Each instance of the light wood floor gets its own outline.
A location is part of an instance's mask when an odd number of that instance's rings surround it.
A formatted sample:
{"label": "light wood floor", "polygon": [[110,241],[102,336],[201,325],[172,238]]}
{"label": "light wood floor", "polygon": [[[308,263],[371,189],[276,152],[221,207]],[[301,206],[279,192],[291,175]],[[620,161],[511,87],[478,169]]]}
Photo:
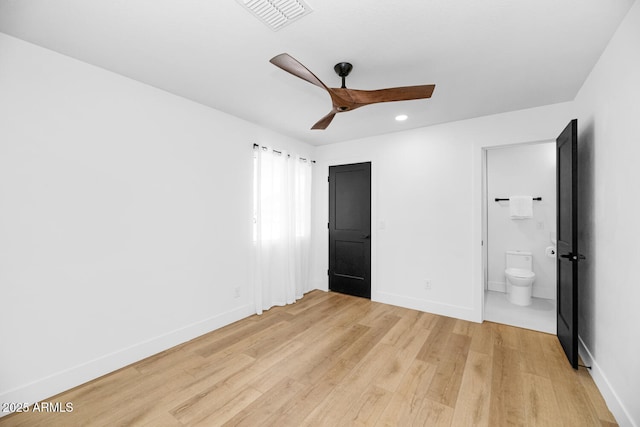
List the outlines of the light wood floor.
{"label": "light wood floor", "polygon": [[478,324],[391,306],[339,294],[313,291],[296,304],[272,309],[260,316],[253,316],[203,336],[54,397],[49,402],[73,402],[73,412],[56,414],[30,413],[15,414],[0,419],[1,426],[88,426],[144,425],[153,426],[212,425],[326,426],[349,425],[400,426],[418,425],[437,426],[605,426],[617,425],[585,368],[575,371],[569,366],[555,336],[488,322]]}

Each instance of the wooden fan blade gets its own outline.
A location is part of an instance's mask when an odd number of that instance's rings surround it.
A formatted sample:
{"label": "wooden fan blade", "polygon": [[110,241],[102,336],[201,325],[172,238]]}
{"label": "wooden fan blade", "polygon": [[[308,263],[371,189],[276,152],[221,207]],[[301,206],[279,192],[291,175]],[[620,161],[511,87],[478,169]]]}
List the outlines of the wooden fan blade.
{"label": "wooden fan blade", "polygon": [[316,123],[315,123],[311,129],[318,130],[323,130],[327,128],[332,121],[335,116],[337,112],[333,109],[332,111],[321,119]]}
{"label": "wooden fan blade", "polygon": [[272,58],[270,62],[280,68],[300,78],[326,90],[327,88],[312,72],[294,58],[285,52]]}
{"label": "wooden fan blade", "polygon": [[375,103],[401,101],[420,99],[430,98],[436,86],[432,84],[431,85],[427,85],[400,87],[375,90],[367,90],[347,89],[353,101],[357,104],[365,105]]}

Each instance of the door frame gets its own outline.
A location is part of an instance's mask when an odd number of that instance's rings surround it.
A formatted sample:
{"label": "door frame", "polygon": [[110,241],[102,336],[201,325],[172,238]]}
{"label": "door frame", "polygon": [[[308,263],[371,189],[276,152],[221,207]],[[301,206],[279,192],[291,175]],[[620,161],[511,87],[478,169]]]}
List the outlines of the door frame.
{"label": "door frame", "polygon": [[478,246],[473,250],[473,289],[474,313],[476,313],[478,323],[485,320],[484,306],[485,306],[484,296],[487,285],[486,281],[488,272],[487,267],[488,258],[487,254],[488,226],[488,208],[487,175],[488,171],[487,164],[487,154],[488,150],[546,143],[555,143],[555,138],[540,140],[504,143],[500,143],[480,146],[474,153],[474,166],[479,166],[478,171],[473,174],[476,178],[474,181],[474,218],[473,225],[474,235],[480,237],[473,244]]}
{"label": "door frame", "polygon": [[[328,271],[329,267],[329,241],[328,230],[326,225],[329,221],[329,210],[328,206],[329,194],[329,187],[328,183],[329,171],[329,166],[338,166],[342,165],[367,162],[371,163],[371,273],[371,301],[379,301],[377,292],[378,288],[378,266],[377,252],[378,230],[377,196],[378,190],[378,171],[375,157],[367,156],[363,157],[357,156],[345,156],[322,161],[316,161],[317,170],[322,170],[322,177],[319,181],[320,186],[316,196],[319,203],[321,198],[325,201],[327,208],[317,213],[323,216],[322,224],[326,233],[323,239],[323,262],[324,271]],[[329,290],[329,275],[325,274],[326,280],[324,285],[324,289]]]}

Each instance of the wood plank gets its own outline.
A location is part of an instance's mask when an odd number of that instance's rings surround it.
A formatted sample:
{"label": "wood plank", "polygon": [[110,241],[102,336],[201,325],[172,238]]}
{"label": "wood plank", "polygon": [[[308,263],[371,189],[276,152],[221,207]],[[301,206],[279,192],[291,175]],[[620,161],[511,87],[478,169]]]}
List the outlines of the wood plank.
{"label": "wood plank", "polygon": [[250,365],[245,369],[236,373],[225,380],[225,384],[227,384],[233,388],[238,389],[243,387],[253,382],[263,374],[279,362],[282,358],[286,358],[300,351],[304,346],[302,343],[293,341],[284,343],[273,351],[259,359],[254,363]]}
{"label": "wood plank", "polygon": [[[217,407],[208,415],[201,419],[197,420],[197,425],[210,426],[218,426],[223,425],[236,416],[263,395],[261,393],[251,387],[245,387],[237,392],[222,405]],[[181,423],[181,425],[188,425],[190,424],[185,424]]]}
{"label": "wood plank", "polygon": [[546,378],[550,378],[551,372],[548,367],[549,365],[546,352],[540,350],[543,344],[540,333],[522,328],[520,331],[520,352],[521,368],[523,372],[531,373]]}
{"label": "wood plank", "polygon": [[198,419],[203,418],[210,413],[227,404],[237,393],[237,388],[227,385],[227,380],[233,376],[246,369],[253,364],[255,360],[245,355],[240,355],[228,361],[212,374],[203,376],[203,377],[176,393],[175,392],[160,399],[164,400],[167,399],[175,404],[169,412],[177,419],[184,423],[188,423]]}
{"label": "wood plank", "polygon": [[490,403],[492,380],[492,361],[489,355],[470,351],[466,363],[458,396],[458,400],[466,404],[456,404],[453,418],[452,425],[457,426],[487,426],[491,425],[489,421]]}
{"label": "wood plank", "polygon": [[354,367],[332,390],[326,397],[304,420],[303,425],[338,425],[345,417],[352,416],[351,408],[371,386],[375,386],[374,382],[378,372],[386,366],[395,353],[395,349],[389,345],[380,344]]}
{"label": "wood plank", "polygon": [[277,384],[271,389],[253,401],[225,423],[222,425],[237,426],[244,426],[251,427],[263,424],[265,420],[280,413],[287,402],[291,400],[304,389],[303,385],[290,378],[284,378],[281,382]]}
{"label": "wood plank", "polygon": [[520,349],[520,342],[519,335],[523,330],[523,329],[512,327],[507,325],[489,322],[485,322],[492,326],[494,341],[494,343],[500,346],[507,347],[514,349]]}
{"label": "wood plank", "polygon": [[496,426],[510,425],[517,426],[522,426],[526,425],[526,417],[524,395],[524,380],[520,365],[519,351],[502,345],[494,344],[494,350],[492,360],[492,371],[489,425]]}
{"label": "wood plank", "polygon": [[[394,336],[391,340],[385,339],[381,340],[380,346],[389,346],[392,350],[392,355],[387,363],[382,369],[377,372],[375,380],[376,385],[390,391],[395,391],[399,385],[424,343],[429,334],[429,331],[421,328],[411,328],[406,322],[401,329],[404,330],[400,336],[394,337],[398,330],[391,329],[387,336],[390,334]],[[373,347],[372,352],[377,353],[377,347]],[[385,344],[390,342],[394,344]]]}
{"label": "wood plank", "polygon": [[448,406],[453,408],[455,406],[468,354],[471,339],[466,336],[451,333],[448,337],[447,342],[442,351],[435,376],[428,389],[427,397],[434,401]]}
{"label": "wood plank", "polygon": [[327,333],[321,338],[316,339],[314,343],[310,344],[305,344],[303,352],[293,355],[281,364],[283,370],[284,369],[300,382],[304,384],[315,384],[329,371],[341,362],[345,362],[352,366],[352,360],[347,357],[343,357],[343,353],[347,351],[354,343],[358,343],[360,338],[371,328],[361,325],[354,325],[348,328],[332,328],[326,331]]}
{"label": "wood plank", "polygon": [[286,321],[290,320],[294,317],[287,313],[280,311],[275,311],[268,315],[262,314],[263,318],[258,321],[254,320],[247,322],[246,327],[242,324],[236,324],[237,330],[230,334],[218,333],[213,333],[209,342],[204,342],[194,351],[202,357],[209,357],[218,352],[228,350],[233,346],[237,346],[240,341],[256,339],[255,336],[266,329],[278,324],[282,325]]}
{"label": "wood plank", "polygon": [[445,357],[445,347],[452,333],[456,323],[456,319],[445,317],[439,317],[437,320],[419,353],[416,358],[429,363],[438,364],[443,357]]}
{"label": "wood plank", "polygon": [[265,425],[274,426],[281,426],[285,425],[298,426],[302,425],[305,419],[336,387],[351,371],[351,367],[348,361],[341,359],[337,359],[330,368],[326,370],[323,376],[318,378],[316,382],[308,384],[306,388],[297,395],[296,399],[292,400],[283,408],[283,412],[271,417],[265,421]]}
{"label": "wood plank", "polygon": [[73,413],[21,413],[0,418],[0,426],[167,425],[276,425],[280,426],[321,425],[432,425],[437,426],[460,425],[496,426],[519,425],[617,425],[586,369],[575,371],[568,364],[555,336],[488,322],[479,324],[386,305],[341,294],[312,291],[294,305],[273,308],[260,316],[253,316],[207,334],[53,397],[46,401],[73,402]]}
{"label": "wood plank", "polygon": [[414,399],[409,400],[401,398],[399,395],[395,394],[376,424],[376,426],[385,427],[410,426],[451,426],[454,409],[426,398]]}
{"label": "wood plank", "polygon": [[[523,378],[525,411],[526,415],[526,425],[531,426],[538,426],[545,427],[555,425],[563,425],[561,412],[555,397],[553,385],[550,379],[542,377],[532,374],[524,373]],[[576,423],[566,425],[584,425]]]}
{"label": "wood plank", "polygon": [[340,357],[341,357],[352,362],[354,366],[368,354],[371,350],[389,331],[399,320],[400,318],[394,315],[385,314],[376,318],[376,321],[369,321],[367,326],[370,328],[347,349]]}
{"label": "wood plank", "polygon": [[435,375],[437,366],[418,360],[414,360],[402,380],[391,400],[376,425],[382,426],[415,425],[449,425],[454,411],[445,405],[430,400],[426,397],[429,386]]}
{"label": "wood plank", "polygon": [[493,335],[493,328],[490,322],[478,323],[461,320],[457,320],[452,332],[457,334],[464,335],[471,337],[470,351],[491,355],[494,347],[492,333]]}
{"label": "wood plank", "polygon": [[408,310],[390,330],[383,338],[381,342],[385,344],[396,345],[406,339],[406,333],[416,334],[420,334],[424,336],[424,340],[429,334],[429,329],[425,324],[425,320],[429,323],[425,316],[427,313],[412,310]]}
{"label": "wood plank", "polygon": [[372,384],[356,399],[352,401],[347,412],[343,416],[341,423],[353,426],[369,426],[375,424],[391,399],[393,393]]}

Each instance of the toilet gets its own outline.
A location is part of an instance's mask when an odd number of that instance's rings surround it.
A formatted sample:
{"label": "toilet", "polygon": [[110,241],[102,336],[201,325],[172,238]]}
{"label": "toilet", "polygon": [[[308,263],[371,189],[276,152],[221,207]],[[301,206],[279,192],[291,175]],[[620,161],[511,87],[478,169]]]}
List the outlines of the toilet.
{"label": "toilet", "polygon": [[532,256],[531,252],[523,251],[506,251],[506,267],[505,272],[507,297],[510,302],[516,305],[523,306],[531,305],[532,287],[536,275],[532,272]]}

